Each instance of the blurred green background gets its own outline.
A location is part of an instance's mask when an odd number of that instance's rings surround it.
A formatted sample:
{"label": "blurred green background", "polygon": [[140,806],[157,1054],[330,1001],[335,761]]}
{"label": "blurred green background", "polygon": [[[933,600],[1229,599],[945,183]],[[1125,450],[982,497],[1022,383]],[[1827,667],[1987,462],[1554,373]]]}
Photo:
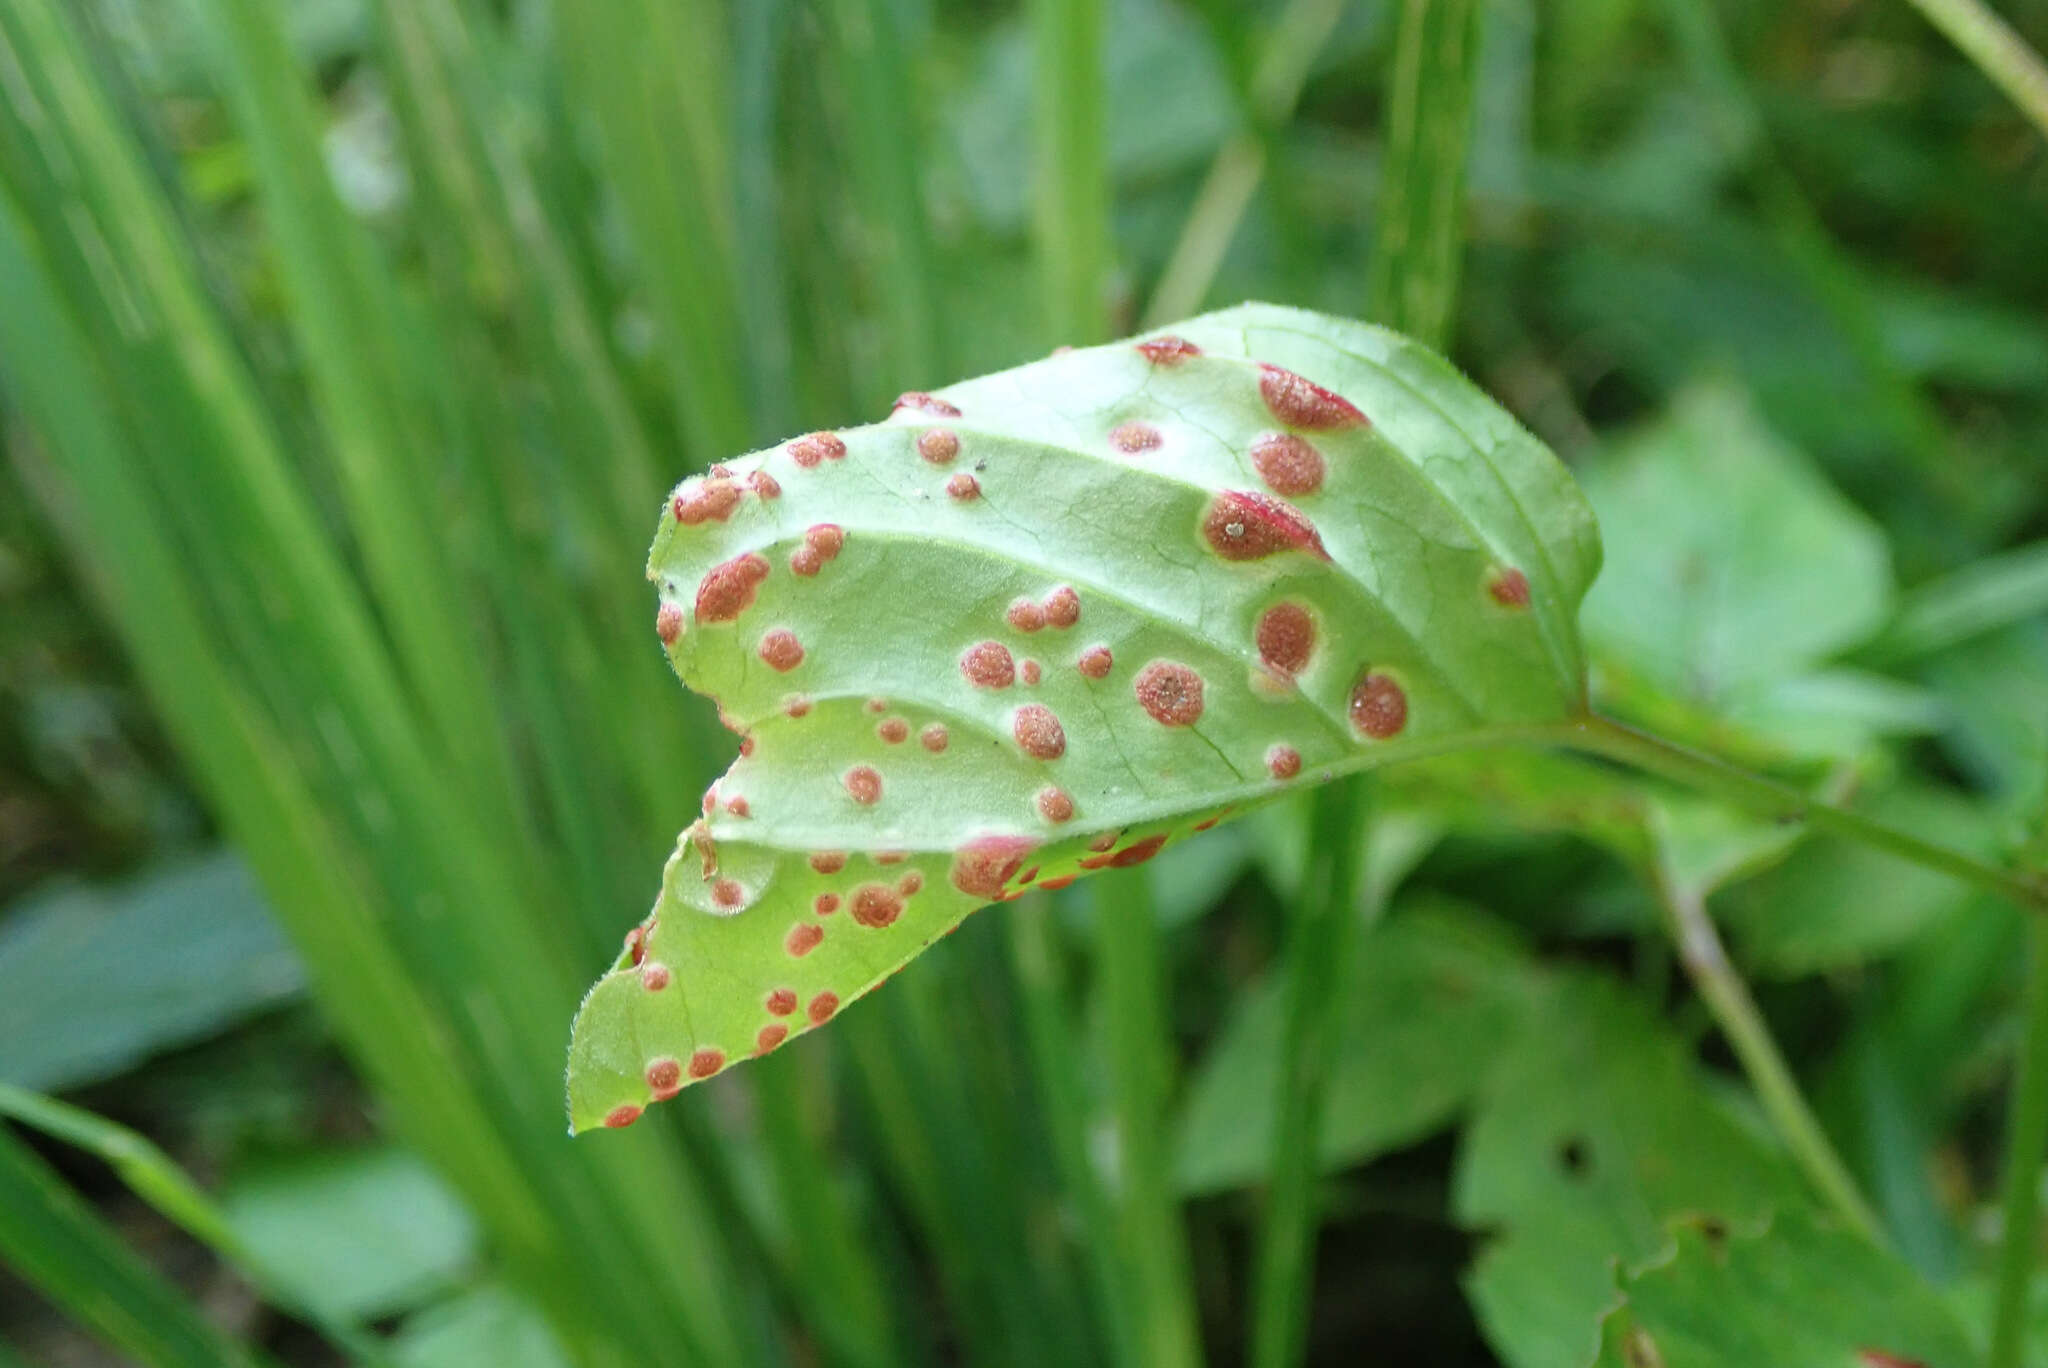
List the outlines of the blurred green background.
{"label": "blurred green background", "polygon": [[[1669,1220],[1698,1212],[1827,1286],[1979,1354],[1990,1337],[2001,1125],[2022,1027],[2019,913],[1838,841],[1754,828],[1591,764],[1506,757],[1389,773],[1363,798],[1358,936],[1338,965],[1309,1262],[1264,1263],[1294,906],[1317,877],[1305,805],[1270,808],[1121,879],[983,913],[827,1032],[660,1107],[630,1133],[566,1139],[560,1073],[573,1006],[654,896],[661,861],[734,743],[666,671],[640,566],[666,488],[724,455],[886,414],[889,398],[1250,297],[1390,321],[1430,337],[1575,468],[1601,513],[1609,567],[1586,612],[1601,706],[1991,857],[2048,858],[2048,139],[1905,0],[1041,0],[1025,5],[879,0],[5,0],[0,32],[0,1109],[0,1364],[591,1364],[1592,1363],[1617,1275],[1666,1247]],[[1818,1183],[1666,928],[1710,899],[1735,965],[1845,1169],[1849,1198]],[[1723,1288],[1714,1304],[1779,1345],[1803,1317]],[[2048,44],[2048,0],[2003,0],[2020,33]],[[2028,1345],[2048,1363],[2048,1282]],[[1840,1244],[1862,1202],[1878,1236]]]}

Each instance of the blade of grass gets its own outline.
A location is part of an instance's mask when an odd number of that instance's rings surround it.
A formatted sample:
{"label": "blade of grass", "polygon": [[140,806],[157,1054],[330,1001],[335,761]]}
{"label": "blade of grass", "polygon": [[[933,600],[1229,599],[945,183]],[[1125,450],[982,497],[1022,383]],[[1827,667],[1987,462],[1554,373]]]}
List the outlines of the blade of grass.
{"label": "blade of grass", "polygon": [[608,184],[615,193],[668,365],[680,430],[699,465],[751,448],[757,433],[746,403],[744,313],[733,245],[740,226],[733,221],[727,95],[721,76],[724,51],[723,16],[719,9],[677,6],[654,0],[623,0],[619,3],[553,6],[553,49],[561,63],[571,110],[589,119]]}
{"label": "blade of grass", "polygon": [[1261,50],[1251,78],[1246,103],[1254,127],[1230,136],[1213,161],[1143,315],[1145,327],[1157,327],[1200,311],[1244,215],[1265,173],[1268,142],[1291,117],[1314,60],[1343,16],[1345,0],[1290,0]]}
{"label": "blade of grass", "polygon": [[12,1268],[111,1347],[152,1368],[251,1368],[260,1361],[243,1346],[226,1338],[205,1321],[198,1308],[139,1259],[6,1125],[0,1125],[0,1253]]}
{"label": "blade of grass", "polygon": [[1112,260],[1104,50],[1105,7],[1100,0],[1033,0],[1029,7],[1033,40],[1034,105],[1033,230],[1046,299],[1048,336],[1059,344],[1081,346],[1101,341],[1108,335],[1109,280]]}
{"label": "blade of grass", "polygon": [[1102,1025],[1114,1149],[1108,1185],[1137,1328],[1138,1362],[1158,1368],[1202,1361],[1186,1233],[1172,1184],[1165,1119],[1174,1081],[1166,1002],[1166,982],[1155,909],[1147,872],[1136,869],[1098,874],[1093,883],[1097,974],[1096,999]]}
{"label": "blade of grass", "polygon": [[862,227],[866,269],[880,314],[881,374],[869,378],[863,405],[869,407],[906,388],[926,388],[938,382],[928,377],[947,374],[946,314],[938,308],[931,281],[934,273],[923,205],[921,132],[914,116],[922,103],[914,98],[921,72],[912,64],[900,26],[903,8],[887,0],[830,0],[822,9],[834,82],[845,104],[844,153],[854,212]]}
{"label": "blade of grass", "polygon": [[1084,1249],[1093,1279],[1097,1315],[1109,1332],[1114,1363],[1134,1365],[1143,1361],[1139,1300],[1126,1288],[1127,1269],[1117,1255],[1118,1239],[1116,1216],[1090,1151],[1091,1117],[1084,1056],[1069,1027],[1073,1006],[1065,982],[1062,949],[1047,896],[1033,893],[1003,919],[1009,943],[1011,969],[1018,986],[1039,1100],[1064,1195],[1077,1209]]}
{"label": "blade of grass", "polygon": [[1313,1246],[1318,1217],[1315,1189],[1321,1171],[1319,1144],[1329,1062],[1336,1049],[1336,987],[1358,931],[1356,842],[1364,809],[1363,780],[1351,779],[1322,786],[1312,800],[1310,859],[1300,905],[1292,912],[1285,952],[1284,1022],[1276,1092],[1272,1165],[1269,1172],[1253,1283],[1250,1361],[1254,1368],[1285,1368],[1304,1360],[1313,1277]]}
{"label": "blade of grass", "polygon": [[1922,15],[1962,51],[2015,105],[2044,136],[2048,138],[2048,67],[2007,22],[1979,0],[1908,0]]}
{"label": "blade of grass", "polygon": [[223,1213],[203,1190],[156,1145],[135,1131],[59,1101],[0,1082],[0,1115],[92,1154],[107,1163],[131,1192],[248,1278],[266,1300],[314,1327],[335,1349],[363,1364],[385,1365],[391,1362],[378,1339],[364,1330],[297,1301],[234,1232]]}
{"label": "blade of grass", "polygon": [[2009,1107],[2001,1199],[2002,1227],[1997,1265],[1992,1340],[1986,1368],[2019,1368],[2025,1359],[2031,1289],[2040,1263],[2040,1185],[2044,1156],[2048,1156],[2048,923],[2033,917],[2028,926],[2028,966],[2023,1006],[2025,1026]]}
{"label": "blade of grass", "polygon": [[1879,664],[1893,664],[1929,656],[1980,635],[2020,622],[2048,615],[2048,542],[2037,542],[1976,560],[1938,579],[1908,590],[1890,626],[1861,653]]}

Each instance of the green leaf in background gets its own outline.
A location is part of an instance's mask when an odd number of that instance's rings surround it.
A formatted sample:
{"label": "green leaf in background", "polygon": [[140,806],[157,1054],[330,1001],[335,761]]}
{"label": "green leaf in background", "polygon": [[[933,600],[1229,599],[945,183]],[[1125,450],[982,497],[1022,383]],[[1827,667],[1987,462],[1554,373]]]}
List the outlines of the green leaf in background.
{"label": "green leaf in background", "polygon": [[0,927],[0,1081],[40,1091],[58,1091],[111,1077],[164,1050],[200,1039],[300,994],[304,970],[274,922],[247,866],[236,856],[221,852],[166,868],[113,889],[68,889],[35,895],[10,909]]}
{"label": "green leaf in background", "polygon": [[1456,1175],[1455,1210],[1466,1226],[1493,1236],[1468,1277],[1468,1293],[1488,1339],[1510,1368],[1580,1368],[1596,1351],[1599,1315],[1613,1303],[1612,1261],[1646,1259],[1663,1245],[1665,1220],[1682,1212],[1701,1211],[1726,1220],[1751,1219],[1801,1201],[1798,1177],[1758,1131],[1712,1092],[1685,1046],[1641,1001],[1610,980],[1582,972],[1560,975],[1496,1058],[1489,1087],[1463,1137]]}
{"label": "green leaf in background", "polygon": [[1804,1368],[1970,1368],[1981,1361],[1948,1307],[1909,1267],[1863,1238],[1825,1226],[1801,1213],[1787,1212],[1754,1224],[1707,1217],[1678,1220],[1671,1228],[1669,1246],[1654,1261],[1619,1277],[1623,1300],[1604,1320],[1598,1368],[1753,1368],[1779,1364]]}
{"label": "green leaf in background", "polygon": [[1432,353],[1381,330],[1294,310],[1248,304],[1145,339],[1065,354],[928,395],[904,395],[885,424],[806,437],[678,486],[649,560],[662,605],[655,624],[686,684],[716,699],[744,747],[669,861],[657,910],[583,1005],[570,1054],[571,1126],[629,1123],[647,1103],[826,1021],[981,904],[1148,859],[1169,841],[1302,783],[1414,755],[1521,736],[1582,712],[1584,681],[1575,609],[1600,560],[1592,516],[1556,459]]}
{"label": "green leaf in background", "polygon": [[412,1315],[395,1338],[393,1357],[400,1368],[569,1368],[570,1363],[541,1316],[505,1288],[490,1284]]}
{"label": "green leaf in background", "polygon": [[419,1158],[394,1146],[292,1153],[254,1161],[232,1174],[220,1198],[229,1226],[252,1257],[296,1300],[341,1321],[370,1320],[417,1307],[451,1286],[469,1267],[477,1252],[478,1233],[472,1216],[454,1195]]}
{"label": "green leaf in background", "polygon": [[1717,384],[1696,388],[1680,398],[1668,418],[1619,446],[1584,473],[1586,491],[1606,530],[1609,562],[1628,571],[1604,576],[1586,599],[1584,626],[1589,643],[1680,698],[1717,706],[1808,670],[1877,630],[1890,608],[1889,553],[1881,529],[1827,485],[1799,454],[1770,432],[1740,390]]}
{"label": "green leaf in background", "polygon": [[[1490,916],[1446,902],[1402,909],[1371,930],[1347,961],[1351,973],[1334,990],[1342,1012],[1336,1038],[1346,1044],[1329,1062],[1328,1090],[1317,1150],[1326,1170],[1357,1164],[1420,1139],[1454,1121],[1486,1085],[1502,1042],[1524,1030],[1538,990],[1537,972],[1526,948],[1508,927]],[[1183,1192],[1198,1195],[1259,1180],[1271,1169],[1272,1114],[1246,1103],[1270,1090],[1282,1045],[1281,983],[1271,979],[1244,994],[1191,1081],[1179,1130],[1176,1177]]]}

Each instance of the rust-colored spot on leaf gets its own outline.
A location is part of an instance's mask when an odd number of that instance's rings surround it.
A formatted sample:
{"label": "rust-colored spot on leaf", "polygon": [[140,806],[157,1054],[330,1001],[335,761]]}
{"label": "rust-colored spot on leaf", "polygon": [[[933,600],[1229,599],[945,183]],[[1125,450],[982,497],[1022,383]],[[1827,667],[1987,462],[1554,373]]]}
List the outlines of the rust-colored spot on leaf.
{"label": "rust-colored spot on leaf", "polygon": [[713,1048],[700,1048],[693,1053],[687,1065],[690,1078],[699,1080],[711,1077],[724,1067],[725,1057],[723,1051]]}
{"label": "rust-colored spot on leaf", "polygon": [[1070,586],[1060,586],[1051,593],[1042,605],[1047,625],[1060,629],[1072,628],[1079,621],[1081,606],[1077,592]]}
{"label": "rust-colored spot on leaf", "polygon": [[680,606],[670,603],[663,603],[658,610],[656,620],[656,635],[664,646],[673,646],[682,634],[684,626],[684,616]]}
{"label": "rust-colored spot on leaf", "polygon": [[1316,631],[1313,619],[1305,608],[1297,603],[1284,602],[1274,606],[1261,615],[1256,627],[1255,638],[1259,655],[1263,663],[1275,671],[1291,676],[1306,668],[1312,656],[1316,640]]}
{"label": "rust-colored spot on leaf", "polygon": [[1488,591],[1494,601],[1504,607],[1515,609],[1526,609],[1531,603],[1531,588],[1526,576],[1519,568],[1505,567],[1494,573],[1489,580]]}
{"label": "rust-colored spot on leaf", "polygon": [[625,1104],[614,1108],[603,1118],[603,1125],[609,1128],[623,1128],[634,1123],[642,1115],[642,1108],[636,1105]]}
{"label": "rust-colored spot on leaf", "polygon": [[897,888],[899,893],[906,898],[913,896],[922,889],[924,882],[924,875],[919,871],[914,869],[905,872],[898,881]]}
{"label": "rust-colored spot on leaf", "polygon": [[792,551],[788,562],[793,573],[801,577],[815,577],[822,568],[823,560],[814,547],[804,543]]}
{"label": "rust-colored spot on leaf", "polygon": [[969,682],[979,688],[1000,689],[1009,687],[1015,680],[1014,660],[1007,648],[1000,643],[991,640],[981,642],[969,648],[961,657],[960,668]]}
{"label": "rust-colored spot on leaf", "polygon": [[1177,336],[1165,335],[1137,343],[1136,348],[1147,360],[1156,365],[1174,365],[1185,360],[1202,354],[1200,348],[1191,342]]}
{"label": "rust-colored spot on leaf", "polygon": [[808,862],[813,870],[821,874],[834,874],[844,869],[847,862],[846,852],[836,851],[820,851],[812,853],[809,857]]}
{"label": "rust-colored spot on leaf", "polygon": [[1388,739],[1403,731],[1407,718],[1407,703],[1404,691],[1392,677],[1383,673],[1367,671],[1353,688],[1349,703],[1349,715],[1354,726],[1365,736],[1375,739]]}
{"label": "rust-colored spot on leaf", "polygon": [[1042,605],[1028,598],[1018,598],[1010,604],[1006,614],[1006,620],[1012,628],[1024,633],[1034,633],[1046,626],[1046,615]]}
{"label": "rust-colored spot on leaf", "polygon": [[679,1091],[682,1077],[682,1064],[673,1057],[663,1057],[651,1061],[645,1069],[644,1078],[657,1100],[665,1100]]}
{"label": "rust-colored spot on leaf", "polygon": [[1013,736],[1021,748],[1028,754],[1040,760],[1054,760],[1065,754],[1066,743],[1063,728],[1051,710],[1039,704],[1028,704],[1018,709],[1013,719]]}
{"label": "rust-colored spot on leaf", "polygon": [[940,417],[957,418],[961,416],[961,410],[954,405],[927,392],[909,391],[898,396],[891,409],[911,408]]}
{"label": "rust-colored spot on leaf", "polygon": [[1135,696],[1148,715],[1164,726],[1188,726],[1200,719],[1204,709],[1204,687],[1202,677],[1193,669],[1183,664],[1163,660],[1150,662],[1137,675],[1133,684]]}
{"label": "rust-colored spot on leaf", "polygon": [[863,765],[850,768],[843,777],[844,786],[855,802],[864,805],[872,805],[878,801],[882,793],[882,777],[873,767]]}
{"label": "rust-colored spot on leaf", "polygon": [[671,971],[664,963],[657,961],[647,961],[640,966],[640,978],[644,991],[657,992],[664,990],[671,981]]}
{"label": "rust-colored spot on leaf", "polygon": [[822,991],[813,998],[807,1008],[808,1019],[815,1025],[821,1025],[830,1019],[839,1008],[839,997],[831,991]]}
{"label": "rust-colored spot on leaf", "polygon": [[1140,839],[1122,850],[1083,858],[1079,863],[1083,869],[1120,868],[1131,867],[1146,862],[1158,853],[1168,839],[1167,833],[1159,833]]}
{"label": "rust-colored spot on leaf", "polygon": [[872,928],[879,928],[894,924],[903,910],[902,897],[894,889],[882,884],[863,884],[854,891],[850,904],[852,917],[860,925]]}
{"label": "rust-colored spot on leaf", "polygon": [[789,1016],[796,1010],[797,1000],[795,992],[788,987],[773,989],[765,998],[765,1007],[769,1013],[776,1016]]}
{"label": "rust-colored spot on leaf", "polygon": [[1027,837],[990,835],[973,839],[956,852],[949,876],[954,886],[964,893],[983,898],[994,898],[1023,865],[1025,860],[1036,847],[1036,843]]}
{"label": "rust-colored spot on leaf", "polygon": [[683,525],[692,526],[708,521],[725,522],[742,497],[742,491],[736,483],[726,478],[711,478],[700,482],[687,482],[674,496],[671,507],[676,520]]}
{"label": "rust-colored spot on leaf", "polygon": [[736,881],[728,878],[718,880],[714,883],[712,891],[713,902],[722,909],[737,910],[745,904],[746,898],[744,888]]}
{"label": "rust-colored spot on leaf", "polygon": [[804,534],[804,544],[814,550],[822,561],[829,561],[836,558],[843,546],[845,539],[844,531],[838,524],[822,523],[809,527]]}
{"label": "rust-colored spot on leaf", "polygon": [[769,563],[757,553],[747,552],[714,566],[701,581],[695,598],[695,618],[700,623],[734,622],[754,601],[756,587],[769,573]]}
{"label": "rust-colored spot on leaf", "polygon": [[786,673],[802,663],[805,656],[805,650],[793,632],[783,628],[777,628],[765,633],[757,649],[761,659],[776,671]]}
{"label": "rust-colored spot on leaf", "polygon": [[1268,749],[1265,759],[1270,773],[1277,779],[1285,780],[1294,778],[1300,773],[1302,763],[1300,753],[1292,747],[1282,744],[1276,744]]}
{"label": "rust-colored spot on leaf", "polygon": [[1157,427],[1146,422],[1135,421],[1122,424],[1112,430],[1109,436],[1110,443],[1117,451],[1127,454],[1134,454],[1158,449],[1163,443],[1163,435]]}
{"label": "rust-colored spot on leaf", "polygon": [[1111,650],[1105,645],[1097,644],[1084,650],[1076,661],[1076,668],[1086,677],[1093,679],[1101,679],[1109,673],[1113,664],[1113,656]]}
{"label": "rust-colored spot on leaf", "polygon": [[1326,472],[1325,460],[1317,449],[1302,437],[1287,433],[1273,433],[1260,438],[1252,447],[1251,459],[1262,480],[1276,493],[1292,497],[1312,495],[1320,491]]}
{"label": "rust-colored spot on leaf", "polygon": [[953,499],[964,502],[976,499],[980,496],[979,482],[973,475],[962,472],[949,477],[946,487],[947,492]]}
{"label": "rust-colored spot on leaf", "polygon": [[1287,551],[1301,551],[1328,561],[1329,557],[1313,524],[1298,510],[1278,498],[1252,491],[1225,491],[1215,496],[1204,515],[1201,533],[1211,548],[1228,561],[1256,560]]}
{"label": "rust-colored spot on leaf", "polygon": [[876,730],[878,737],[887,744],[900,744],[907,740],[909,733],[908,723],[900,718],[889,718],[878,724]]}
{"label": "rust-colored spot on leaf", "polygon": [[919,435],[916,445],[919,455],[928,462],[937,465],[948,464],[956,458],[960,449],[959,439],[952,430],[944,428],[932,428]]}
{"label": "rust-colored spot on leaf", "polygon": [[1043,891],[1056,891],[1069,886],[1076,881],[1077,875],[1065,875],[1048,879],[1040,886]]}
{"label": "rust-colored spot on leaf", "polygon": [[779,497],[782,491],[779,482],[764,469],[756,469],[748,476],[748,485],[760,499],[768,500]]}
{"label": "rust-colored spot on leaf", "polygon": [[1293,372],[1277,366],[1261,364],[1260,393],[1268,408],[1281,423],[1291,427],[1310,430],[1335,430],[1363,425],[1368,420],[1355,406],[1329,390]]}
{"label": "rust-colored spot on leaf", "polygon": [[1036,804],[1040,813],[1047,821],[1058,824],[1067,822],[1074,815],[1074,804],[1072,798],[1062,788],[1048,787],[1040,790],[1036,796]]}
{"label": "rust-colored spot on leaf", "polygon": [[778,1022],[762,1026],[756,1036],[755,1055],[764,1055],[771,1052],[786,1040],[789,1034],[788,1027]]}
{"label": "rust-colored spot on leaf", "polygon": [[824,937],[824,929],[815,923],[796,923],[785,936],[785,951],[793,957],[801,958],[821,943]]}
{"label": "rust-colored spot on leaf", "polygon": [[949,743],[948,729],[941,723],[930,723],[920,731],[920,743],[927,751],[935,754],[945,752]]}
{"label": "rust-colored spot on leaf", "polygon": [[817,467],[822,460],[835,460],[843,458],[846,453],[845,443],[835,434],[830,432],[815,432],[793,440],[787,445],[787,451],[798,466],[808,469]]}

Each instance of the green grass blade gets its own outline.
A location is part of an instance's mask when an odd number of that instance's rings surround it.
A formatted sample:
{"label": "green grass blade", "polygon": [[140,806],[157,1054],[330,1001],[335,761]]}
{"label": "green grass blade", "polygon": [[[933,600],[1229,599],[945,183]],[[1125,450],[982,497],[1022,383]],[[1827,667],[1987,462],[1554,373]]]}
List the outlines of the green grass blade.
{"label": "green grass blade", "polygon": [[1202,1356],[1186,1231],[1174,1191],[1166,1124],[1174,1071],[1166,1005],[1167,986],[1156,913],[1146,871],[1130,870],[1098,876],[1094,905],[1098,1008],[1104,1036],[1115,1149],[1111,1195],[1137,1330],[1137,1362],[1157,1368],[1200,1363]]}
{"label": "green grass blade", "polygon": [[56,1100],[0,1082],[0,1115],[84,1150],[106,1162],[128,1188],[142,1200],[248,1277],[272,1304],[284,1308],[319,1330],[332,1346],[359,1363],[382,1366],[391,1362],[376,1337],[291,1297],[236,1234],[214,1201],[156,1145],[135,1131]]}
{"label": "green grass blade", "polygon": [[111,1347],[152,1368],[254,1368],[257,1358],[210,1326],[191,1302],[146,1265],[6,1125],[0,1125],[0,1254],[8,1265]]}
{"label": "green grass blade", "polygon": [[1047,305],[1049,334],[1058,344],[1084,346],[1109,336],[1109,283],[1112,260],[1104,47],[1108,8],[1099,0],[1032,0],[1035,154],[1033,227]]}
{"label": "green grass blade", "polygon": [[2048,138],[2048,66],[2006,21],[1980,0],[1909,0],[1927,19],[1956,45],[2015,105],[2044,136]]}
{"label": "green grass blade", "polygon": [[1285,1021],[1275,1109],[1273,1162],[1268,1180],[1253,1284],[1250,1364],[1255,1368],[1286,1368],[1304,1361],[1313,1278],[1321,1131],[1329,1063],[1338,1049],[1336,988],[1357,936],[1359,915],[1356,883],[1363,780],[1326,785],[1315,794],[1311,824],[1310,864],[1302,886],[1302,905],[1294,911],[1285,952]]}
{"label": "green grass blade", "polygon": [[1387,100],[1387,138],[1368,279],[1368,316],[1440,348],[1447,344],[1454,319],[1465,236],[1465,185],[1483,12],[1482,0],[1404,0]]}

